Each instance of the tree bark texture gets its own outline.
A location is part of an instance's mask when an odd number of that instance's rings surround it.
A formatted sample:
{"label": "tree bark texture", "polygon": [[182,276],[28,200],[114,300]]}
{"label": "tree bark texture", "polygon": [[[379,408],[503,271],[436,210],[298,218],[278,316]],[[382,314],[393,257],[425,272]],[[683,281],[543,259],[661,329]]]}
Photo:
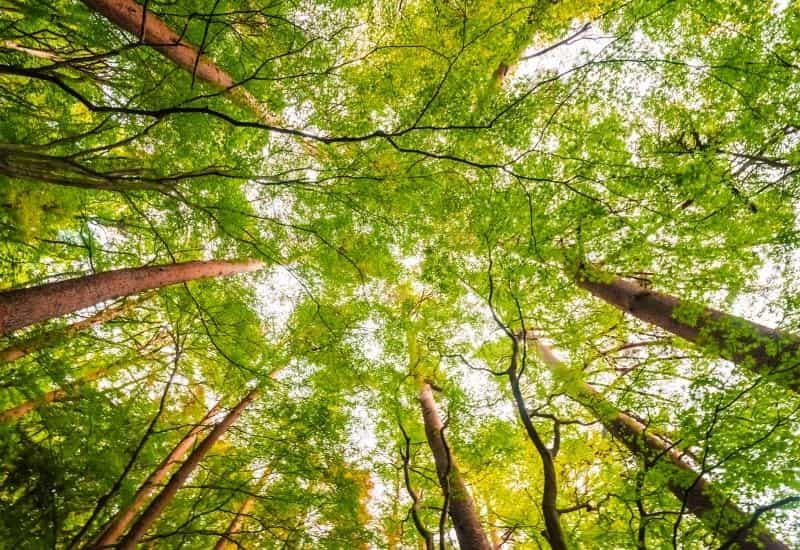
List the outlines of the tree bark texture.
{"label": "tree bark texture", "polygon": [[595,296],[643,321],[650,323],[712,351],[724,358],[746,367],[758,374],[767,374],[773,380],[796,392],[800,392],[800,338],[737,316],[706,307],[701,312],[694,323],[682,321],[675,314],[681,303],[678,298],[648,289],[633,281],[616,278],[609,282],[580,278],[577,283]]}
{"label": "tree bark texture", "polygon": [[116,547],[121,550],[130,550],[136,547],[139,541],[156,521],[167,506],[171,503],[178,491],[201,461],[222,436],[238,419],[248,406],[258,396],[258,388],[250,391],[203,440],[191,453],[176,472],[171,477],[160,493],[151,501],[149,505]]}
{"label": "tree bark texture", "polygon": [[69,337],[88,328],[110,321],[128,312],[145,300],[145,296],[141,299],[131,300],[119,305],[106,308],[91,316],[71,324],[63,328],[47,331],[41,334],[30,336],[0,351],[0,362],[13,362],[39,350],[52,347]]}
{"label": "tree bark texture", "polygon": [[442,431],[444,427],[436,406],[430,384],[422,382],[418,397],[422,411],[426,437],[433,455],[440,484],[445,492],[449,497],[449,511],[461,550],[491,550],[491,546],[482,527],[471,496],[446,444]]}
{"label": "tree bark texture", "polygon": [[242,262],[232,261],[193,261],[181,263],[114,270],[58,282],[31,287],[0,292],[0,335],[40,322],[71,313],[107,300],[113,299],[192,280],[225,276],[252,271],[261,267],[261,262],[251,260]]}

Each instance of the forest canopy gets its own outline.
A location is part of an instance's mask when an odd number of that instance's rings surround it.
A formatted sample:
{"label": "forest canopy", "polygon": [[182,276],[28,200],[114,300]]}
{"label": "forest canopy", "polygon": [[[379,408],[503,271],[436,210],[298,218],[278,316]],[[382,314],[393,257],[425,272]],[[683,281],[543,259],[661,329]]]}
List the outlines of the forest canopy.
{"label": "forest canopy", "polygon": [[788,549],[800,547],[800,8],[799,0],[1,0],[0,5],[0,548],[384,549]]}

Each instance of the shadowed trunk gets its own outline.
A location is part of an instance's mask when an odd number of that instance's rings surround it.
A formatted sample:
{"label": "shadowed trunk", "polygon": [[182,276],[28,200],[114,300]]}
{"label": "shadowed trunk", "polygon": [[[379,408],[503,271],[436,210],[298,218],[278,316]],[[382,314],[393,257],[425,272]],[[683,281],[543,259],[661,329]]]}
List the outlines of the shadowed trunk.
{"label": "shadowed trunk", "polygon": [[422,383],[418,396],[422,411],[426,436],[434,458],[438,477],[443,490],[449,497],[449,511],[461,550],[491,550],[491,547],[480,523],[473,501],[459,470],[453,459],[442,433],[444,427],[436,407],[430,384]]}
{"label": "shadowed trunk", "polygon": [[251,110],[267,124],[278,125],[278,118],[267,112],[258,100],[236,82],[233,77],[211,60],[201,54],[199,50],[182,36],[174,31],[161,19],[134,0],[83,0],[84,4],[103,15],[114,24],[130,33],[197,78],[214,87],[224,90],[241,105]]}
{"label": "shadowed trunk", "polygon": [[147,508],[133,525],[128,533],[120,542],[117,547],[121,550],[130,550],[135,548],[141,538],[156,521],[197,466],[214,445],[222,436],[238,419],[246,408],[258,396],[258,388],[250,391],[245,398],[236,405],[225,417],[203,440],[191,453],[187,459],[171,477],[160,493],[153,499]]}
{"label": "shadowed trunk", "polygon": [[519,352],[518,345],[515,341],[511,364],[508,370],[508,375],[517,410],[527,434],[534,446],[542,461],[544,483],[542,495],[542,510],[545,522],[547,540],[553,550],[568,550],[560,522],[557,504],[558,485],[554,461],[554,454],[545,444],[539,435],[531,419],[520,387],[518,373],[518,360]]}
{"label": "shadowed trunk", "polygon": [[84,189],[120,192],[142,190],[164,191],[166,185],[153,179],[148,179],[148,174],[143,170],[138,172],[128,171],[124,177],[110,173],[99,172],[72,159],[50,155],[42,152],[26,150],[22,145],[0,143],[0,174],[33,182],[42,182]]}
{"label": "shadowed trunk", "polygon": [[40,322],[71,313],[107,300],[113,299],[192,280],[232,275],[256,270],[262,266],[261,262],[250,260],[241,262],[231,261],[194,261],[172,264],[121,269],[38,286],[0,292],[0,335]]}
{"label": "shadowed trunk", "polygon": [[[709,530],[737,543],[742,550],[789,550],[788,546],[764,529],[748,524],[750,516],[733,504],[730,498],[719,491],[704,477],[699,477],[691,464],[687,463],[683,455],[670,441],[651,432],[639,421],[620,411],[591,386],[581,381],[572,380],[566,384],[564,389],[568,395],[592,411],[607,430],[625,444],[634,455],[657,465],[666,478],[669,490],[681,501],[686,503],[686,509],[701,520]],[[531,343],[544,363],[555,372],[567,373],[569,367],[560,361],[548,347],[537,340]]]}
{"label": "shadowed trunk", "polygon": [[648,289],[633,281],[616,278],[609,282],[580,278],[577,283],[595,296],[643,321],[653,324],[687,340],[695,343],[725,358],[750,369],[756,373],[769,375],[770,379],[787,387],[796,392],[800,392],[800,338],[748,320],[710,308],[703,308],[695,322],[691,323],[676,318],[676,311],[682,303],[678,298]]}
{"label": "shadowed trunk", "polygon": [[243,523],[252,510],[256,502],[256,494],[262,489],[272,471],[266,469],[257,482],[253,490],[253,494],[247,496],[226,530],[225,534],[220,537],[213,550],[227,550],[235,546],[230,539],[241,531]]}
{"label": "shadowed trunk", "polygon": [[131,300],[119,305],[107,308],[91,316],[62,328],[45,332],[41,334],[31,336],[0,351],[0,362],[13,362],[39,350],[53,347],[69,337],[88,328],[110,321],[128,312],[148,298],[143,296],[141,299]]}
{"label": "shadowed trunk", "polygon": [[[78,380],[64,387],[44,393],[39,397],[27,401],[19,405],[0,412],[0,423],[6,423],[13,422],[44,405],[68,399],[79,393],[81,386],[109,375],[126,366],[134,363],[139,360],[153,356],[163,347],[164,335],[160,334],[147,343],[139,347],[134,356],[127,356],[106,366],[88,371]],[[153,345],[157,347],[143,354],[145,348]]]}
{"label": "shadowed trunk", "polygon": [[6,410],[0,413],[0,423],[7,423],[15,421],[44,405],[65,400],[76,394],[79,386],[106,376],[126,365],[133,362],[136,358],[126,358],[109,366],[90,371],[77,382],[70,387],[60,388],[45,393],[37,398],[29,400],[19,405]]}
{"label": "shadowed trunk", "polygon": [[206,414],[181,440],[143,483],[139,487],[130,503],[116,514],[106,525],[101,532],[101,534],[91,546],[94,550],[116,545],[122,535],[156,489],[169,473],[173,466],[181,460],[195,443],[201,432],[210,425],[212,419],[220,409],[220,403],[216,403]]}

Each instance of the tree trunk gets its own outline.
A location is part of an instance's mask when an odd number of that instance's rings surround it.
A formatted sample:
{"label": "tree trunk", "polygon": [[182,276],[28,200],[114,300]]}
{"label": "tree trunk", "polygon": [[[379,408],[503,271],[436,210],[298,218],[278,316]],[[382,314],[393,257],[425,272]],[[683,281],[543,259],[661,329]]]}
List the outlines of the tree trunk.
{"label": "tree trunk", "polygon": [[236,82],[230,75],[211,60],[201,54],[198,49],[173,30],[162,20],[150,11],[145,12],[144,7],[134,0],[82,0],[86,5],[100,13],[116,25],[135,36],[144,43],[154,48],[164,56],[199,79],[214,87],[224,90],[230,94],[232,98],[245,107],[255,112],[258,117],[269,125],[278,125],[278,118],[266,111],[259,101]]}
{"label": "tree trunk", "polygon": [[158,485],[165,479],[172,467],[182,459],[194,444],[202,431],[207,427],[220,408],[220,403],[216,403],[206,414],[181,440],[143,483],[139,487],[130,503],[116,514],[106,525],[101,532],[101,534],[91,546],[91,548],[98,549],[116,545],[122,535],[149,498],[155,491]]}
{"label": "tree trunk", "polygon": [[0,423],[8,423],[13,422],[44,405],[64,400],[75,393],[74,388],[80,384],[91,382],[107,375],[113,371],[132,361],[132,358],[127,358],[110,366],[97,369],[89,372],[77,383],[71,388],[60,388],[45,393],[41,396],[35,399],[29,400],[19,405],[6,410],[0,413]]}
{"label": "tree trunk", "polygon": [[54,346],[69,337],[87,328],[110,321],[126,313],[144,301],[148,297],[142,297],[141,299],[131,300],[119,305],[107,308],[91,316],[62,328],[45,332],[41,334],[31,336],[0,351],[0,362],[12,362],[22,358],[36,351]]}
{"label": "tree trunk", "polygon": [[763,374],[796,392],[800,392],[800,338],[754,322],[710,308],[704,308],[693,324],[676,318],[676,309],[682,304],[678,298],[647,289],[635,282],[617,278],[609,282],[580,278],[577,283],[595,296],[644,321],[658,326],[676,335],[710,350],[724,358],[746,367],[759,374]]}
{"label": "tree trunk", "polygon": [[137,172],[128,171],[124,177],[99,172],[74,160],[62,157],[49,155],[41,152],[27,150],[23,147],[15,144],[0,144],[0,173],[11,178],[16,178],[39,183],[44,182],[59,185],[84,189],[120,192],[142,190],[164,191],[165,185],[147,177],[145,171]]}
{"label": "tree trunk", "polygon": [[508,371],[508,375],[516,406],[521,420],[526,431],[542,461],[544,483],[542,497],[542,509],[548,542],[553,550],[567,550],[567,547],[560,521],[557,505],[557,498],[558,486],[553,454],[542,440],[535,428],[528,412],[527,407],[520,388],[517,368],[518,346],[515,342],[511,365]]}
{"label": "tree trunk", "polygon": [[271,472],[268,468],[260,477],[256,484],[252,494],[248,495],[229,525],[224,535],[220,537],[213,550],[227,550],[235,545],[229,539],[240,532],[244,521],[250,513],[256,502],[256,494],[262,489],[268,478]]}
{"label": "tree trunk", "polygon": [[233,425],[250,403],[257,397],[258,389],[257,388],[250,391],[245,398],[236,405],[225,417],[203,440],[174,474],[162,490],[153,500],[131,528],[127,535],[121,540],[117,547],[121,550],[130,550],[135,548],[141,538],[159,517],[200,462],[231,425]]}
{"label": "tree trunk", "polygon": [[426,436],[434,458],[438,477],[443,490],[449,497],[449,511],[461,550],[492,550],[481,525],[470,494],[456,464],[453,460],[442,433],[444,427],[436,407],[430,384],[423,382],[419,391],[418,397],[422,410]]}
{"label": "tree trunk", "polygon": [[[679,500],[686,503],[686,509],[701,520],[709,530],[737,543],[742,550],[789,550],[788,546],[764,529],[748,525],[750,516],[737,507],[727,496],[721,493],[704,477],[698,477],[693,467],[684,459],[684,455],[669,441],[652,433],[640,422],[619,410],[590,385],[580,381],[570,381],[564,389],[568,395],[589,409],[610,433],[623,442],[634,455],[655,464],[661,468],[669,489]],[[552,351],[537,339],[534,344],[538,355],[547,366],[557,372],[565,372],[569,367],[556,358]]]}
{"label": "tree trunk", "polygon": [[[75,382],[68,386],[47,392],[41,396],[6,410],[0,413],[0,423],[6,423],[13,422],[44,405],[64,400],[76,394],[79,390],[80,386],[106,376],[136,361],[153,355],[162,348],[163,344],[146,353],[140,354],[145,346],[140,347],[137,351],[137,355],[125,357],[106,366],[88,372]],[[146,345],[158,344],[161,338],[157,337]]]}
{"label": "tree trunk", "polygon": [[256,270],[262,266],[261,262],[250,260],[245,262],[223,261],[194,261],[172,264],[121,269],[33,287],[0,292],[0,336],[21,328],[73,312],[112,299],[191,280],[231,275]]}

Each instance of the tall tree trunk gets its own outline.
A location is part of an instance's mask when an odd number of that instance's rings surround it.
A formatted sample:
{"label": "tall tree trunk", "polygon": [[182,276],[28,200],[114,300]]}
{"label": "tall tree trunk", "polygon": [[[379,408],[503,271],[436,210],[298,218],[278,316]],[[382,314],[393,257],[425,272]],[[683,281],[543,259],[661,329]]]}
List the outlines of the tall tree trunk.
{"label": "tall tree trunk", "polygon": [[531,419],[520,387],[518,375],[518,361],[519,351],[517,342],[514,342],[514,347],[511,364],[508,370],[508,376],[518,413],[528,436],[531,440],[542,462],[544,483],[542,497],[542,510],[544,517],[547,540],[553,550],[568,550],[560,522],[557,504],[558,485],[553,453],[545,444],[539,435]]}
{"label": "tall tree trunk", "polygon": [[101,532],[100,536],[92,543],[91,548],[97,549],[114,546],[161,482],[166,478],[175,463],[180,462],[194,444],[202,431],[210,425],[213,418],[219,410],[221,403],[217,403],[206,414],[181,440],[143,483],[139,487],[130,503],[116,514],[106,525]]}
{"label": "tall tree trunk", "polygon": [[110,173],[99,172],[72,159],[51,155],[38,151],[28,151],[23,145],[0,143],[0,173],[11,178],[16,178],[39,183],[43,182],[84,189],[120,192],[142,190],[164,191],[165,184],[148,178],[149,174],[142,171],[127,171],[124,177]]}
{"label": "tall tree trunk", "polygon": [[593,279],[579,278],[578,284],[595,296],[644,321],[658,326],[676,335],[709,349],[723,357],[748,368],[759,374],[767,374],[772,379],[796,392],[800,392],[800,338],[748,320],[707,307],[698,315],[694,324],[676,318],[676,309],[682,304],[678,298],[648,289],[633,281],[616,278],[609,282]]}
{"label": "tall tree trunk", "polygon": [[[620,411],[591,386],[583,382],[571,380],[564,388],[568,395],[592,411],[606,429],[624,443],[633,454],[660,467],[667,480],[668,489],[681,501],[686,503],[686,509],[701,520],[709,530],[737,543],[742,550],[789,550],[788,546],[766,530],[749,524],[750,516],[737,507],[728,496],[723,494],[704,477],[699,477],[692,466],[684,460],[684,455],[669,441],[652,433],[639,421]],[[553,352],[537,339],[533,344],[538,355],[547,366],[556,372],[567,373],[569,367],[556,358]]]}
{"label": "tall tree trunk", "polygon": [[7,423],[15,421],[44,405],[64,400],[75,394],[77,389],[81,385],[96,380],[105,376],[127,364],[132,362],[135,358],[126,358],[111,365],[90,371],[77,382],[70,387],[63,387],[45,393],[37,398],[26,401],[19,405],[6,410],[0,413],[0,423]]}
{"label": "tall tree trunk", "polygon": [[[81,378],[70,385],[47,392],[39,397],[27,401],[19,405],[0,412],[0,423],[7,423],[15,421],[42,406],[67,399],[79,392],[81,386],[111,374],[125,366],[153,355],[159,351],[163,346],[165,338],[165,334],[159,334],[136,350],[136,355],[124,357],[106,366],[86,372]],[[157,346],[146,353],[142,353],[145,348],[153,345]]]}
{"label": "tall tree trunk", "polygon": [[481,525],[471,496],[456,464],[453,459],[442,433],[444,427],[436,407],[430,384],[423,382],[419,391],[418,398],[421,406],[427,440],[433,454],[439,481],[449,500],[449,511],[461,550],[491,550],[491,546]]}
{"label": "tall tree trunk", "polygon": [[231,275],[256,270],[262,266],[261,262],[250,260],[241,262],[231,261],[194,261],[172,264],[121,269],[33,287],[0,292],[0,335],[85,308],[104,301],[191,280]]}
{"label": "tall tree trunk", "polygon": [[71,324],[66,327],[48,331],[28,337],[0,351],[0,362],[13,362],[39,350],[52,347],[69,337],[83,330],[112,320],[128,312],[145,300],[150,296],[144,296],[139,299],[131,300],[119,305],[107,308],[85,319]]}
{"label": "tall tree trunk", "polygon": [[204,457],[221,437],[236,421],[247,407],[258,396],[258,388],[250,391],[203,440],[191,453],[176,472],[171,477],[160,493],[156,496],[131,528],[127,535],[121,540],[117,547],[121,550],[130,550],[135,548],[141,538],[149,529],[173,499],[178,491]]}
{"label": "tall tree trunk", "polygon": [[113,23],[130,33],[197,78],[214,87],[224,90],[241,105],[255,112],[258,117],[268,124],[277,125],[279,121],[275,116],[267,112],[258,100],[237,83],[233,77],[211,60],[201,54],[198,49],[173,30],[161,19],[134,0],[82,0],[86,5],[103,15]]}
{"label": "tall tree trunk", "polygon": [[254,493],[247,496],[226,530],[225,534],[220,537],[213,550],[227,550],[235,545],[229,539],[241,531],[243,523],[256,503],[256,494],[262,489],[272,471],[266,469],[257,482],[252,492]]}

